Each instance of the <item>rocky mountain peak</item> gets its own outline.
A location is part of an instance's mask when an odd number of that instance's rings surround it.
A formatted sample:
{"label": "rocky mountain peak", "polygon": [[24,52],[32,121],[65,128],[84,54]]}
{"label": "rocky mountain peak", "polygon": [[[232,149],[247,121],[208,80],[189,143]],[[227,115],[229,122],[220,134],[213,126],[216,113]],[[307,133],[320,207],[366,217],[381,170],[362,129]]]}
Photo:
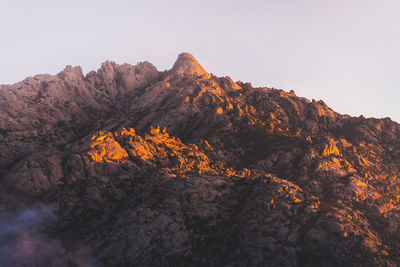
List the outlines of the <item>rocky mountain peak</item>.
{"label": "rocky mountain peak", "polygon": [[171,71],[179,75],[188,75],[205,76],[206,78],[210,78],[210,75],[200,64],[190,53],[181,53],[178,57]]}
{"label": "rocky mountain peak", "polygon": [[59,73],[58,74],[59,77],[63,79],[67,78],[70,79],[81,79],[84,77],[83,74],[82,68],[79,66],[75,66],[67,65],[64,69],[64,70]]}
{"label": "rocky mountain peak", "polygon": [[[280,89],[253,87],[250,83],[234,82],[228,77],[210,76],[190,54],[182,53],[170,71],[160,72],[149,62],[134,65],[105,62],[98,71],[93,71],[83,77],[81,68],[68,66],[57,75],[36,75],[16,84],[0,86],[0,266],[93,266],[92,261],[98,266],[187,266],[194,265],[223,266],[400,266],[400,124],[389,120],[342,115],[332,110],[322,101],[311,101]],[[26,211],[39,213],[43,205],[54,210],[55,221],[45,221],[36,227],[21,228],[20,232],[13,230]],[[6,257],[13,251],[18,252],[28,242],[35,257]],[[50,244],[54,258],[49,258],[44,244]],[[16,223],[7,224],[14,215]],[[75,252],[77,247],[88,253]],[[71,260],[83,260],[78,264]]]}

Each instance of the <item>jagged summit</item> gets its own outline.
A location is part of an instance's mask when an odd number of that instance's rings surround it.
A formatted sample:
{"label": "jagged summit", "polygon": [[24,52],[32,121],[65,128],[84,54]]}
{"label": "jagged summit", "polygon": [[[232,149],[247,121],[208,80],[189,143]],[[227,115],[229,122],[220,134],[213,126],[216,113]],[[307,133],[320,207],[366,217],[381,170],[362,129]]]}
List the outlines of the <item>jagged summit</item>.
{"label": "jagged summit", "polygon": [[[0,266],[95,266],[189,266],[193,265],[230,266],[400,266],[400,128],[400,124],[387,119],[371,119],[338,114],[321,101],[310,101],[291,92],[270,88],[254,88],[250,83],[234,82],[228,77],[210,76],[190,54],[180,54],[172,70],[160,72],[149,62],[120,65],[106,60],[99,69],[83,76],[81,68],[68,66],[57,75],[36,75],[13,85],[0,85],[0,228]],[[34,203],[43,204],[47,215],[55,215],[53,220],[34,220],[35,227],[26,226],[19,231],[21,214],[37,212]],[[28,244],[33,258],[19,253]],[[16,211],[15,220],[7,214]]]}
{"label": "jagged summit", "polygon": [[183,75],[190,75],[205,76],[209,79],[210,75],[200,64],[190,53],[180,53],[176,61],[171,70],[174,74],[175,73]]}

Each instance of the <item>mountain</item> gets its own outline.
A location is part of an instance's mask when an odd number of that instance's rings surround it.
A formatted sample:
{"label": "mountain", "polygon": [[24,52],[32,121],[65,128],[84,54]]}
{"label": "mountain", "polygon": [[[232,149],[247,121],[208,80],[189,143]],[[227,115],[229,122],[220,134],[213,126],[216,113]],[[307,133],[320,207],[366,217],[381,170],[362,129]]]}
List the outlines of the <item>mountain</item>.
{"label": "mountain", "polygon": [[84,76],[80,68],[68,66],[56,75],[37,75],[12,85],[2,85],[0,89],[0,265],[9,266],[397,266],[400,262],[400,125],[389,118],[379,119],[342,115],[329,108],[324,102],[298,97],[295,93],[271,88],[254,88],[250,83],[234,82],[228,77],[218,77],[209,73],[189,53],[182,53],[170,70],[160,72],[149,62],[121,65],[106,61],[99,69]]}

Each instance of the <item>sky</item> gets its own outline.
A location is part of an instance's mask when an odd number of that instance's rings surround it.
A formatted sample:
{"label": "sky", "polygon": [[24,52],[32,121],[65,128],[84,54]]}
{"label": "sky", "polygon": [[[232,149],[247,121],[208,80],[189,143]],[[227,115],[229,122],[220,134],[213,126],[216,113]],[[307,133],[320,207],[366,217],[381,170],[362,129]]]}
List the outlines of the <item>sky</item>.
{"label": "sky", "polygon": [[142,0],[138,1],[110,0],[14,0],[0,2],[0,84],[16,83],[28,76],[44,73],[57,74],[67,65],[80,65],[85,73],[99,68],[101,63],[107,60],[133,64],[147,60],[161,70],[170,69],[180,52],[190,52],[203,66],[207,71],[218,76],[229,76],[236,81],[251,82],[253,86],[281,88],[287,91],[295,90],[296,94],[311,99],[322,100],[337,112],[354,116],[377,117],[390,117],[400,123],[400,109],[397,102],[400,98],[400,1],[395,0],[218,0],[193,1],[189,0]]}

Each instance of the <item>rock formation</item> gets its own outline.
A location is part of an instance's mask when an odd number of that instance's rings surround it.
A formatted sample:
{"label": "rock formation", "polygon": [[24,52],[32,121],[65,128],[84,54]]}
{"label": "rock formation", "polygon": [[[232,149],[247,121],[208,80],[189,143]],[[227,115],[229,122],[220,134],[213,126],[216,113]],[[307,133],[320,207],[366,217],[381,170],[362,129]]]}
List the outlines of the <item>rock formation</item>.
{"label": "rock formation", "polygon": [[[87,266],[82,257],[90,257],[91,264],[101,266],[394,266],[400,264],[400,125],[388,118],[380,119],[347,116],[336,113],[322,101],[310,101],[291,92],[269,88],[253,88],[250,83],[234,82],[228,77],[217,77],[206,72],[191,54],[180,54],[171,70],[160,72],[148,61],[135,66],[104,62],[98,71],[93,71],[84,76],[80,68],[68,66],[57,75],[36,75],[16,84],[0,86],[0,211],[4,214],[22,211],[34,205],[50,205],[55,218],[39,227],[40,235],[58,244],[57,261],[29,260],[32,266]],[[0,230],[0,265],[24,266],[26,259],[8,257],[7,251],[18,249],[15,234],[5,237]],[[75,247],[85,247],[85,253],[78,254]],[[40,251],[41,247],[32,247],[31,252]]]}

